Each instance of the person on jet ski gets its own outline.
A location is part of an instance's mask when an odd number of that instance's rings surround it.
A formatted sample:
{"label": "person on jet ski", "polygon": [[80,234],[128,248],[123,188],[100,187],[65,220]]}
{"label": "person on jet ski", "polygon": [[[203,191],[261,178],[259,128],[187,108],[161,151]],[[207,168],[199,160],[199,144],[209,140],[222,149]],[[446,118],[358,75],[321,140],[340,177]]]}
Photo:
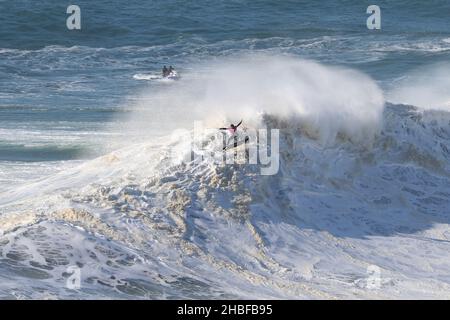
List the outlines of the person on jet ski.
{"label": "person on jet ski", "polygon": [[162,68],[162,73],[163,77],[164,77],[168,76],[170,72],[168,68],[164,65],[163,70]]}
{"label": "person on jet ski", "polygon": [[170,75],[171,73],[175,71],[173,67],[171,66],[169,66],[168,74]]}

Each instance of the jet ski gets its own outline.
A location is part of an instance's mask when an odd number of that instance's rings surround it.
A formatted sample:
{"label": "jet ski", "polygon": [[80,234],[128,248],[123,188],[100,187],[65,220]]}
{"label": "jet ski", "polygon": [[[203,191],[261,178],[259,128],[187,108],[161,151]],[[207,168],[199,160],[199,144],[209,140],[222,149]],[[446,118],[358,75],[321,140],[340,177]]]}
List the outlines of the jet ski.
{"label": "jet ski", "polygon": [[173,70],[163,78],[173,80],[178,80],[180,77],[178,73],[176,72],[178,71]]}

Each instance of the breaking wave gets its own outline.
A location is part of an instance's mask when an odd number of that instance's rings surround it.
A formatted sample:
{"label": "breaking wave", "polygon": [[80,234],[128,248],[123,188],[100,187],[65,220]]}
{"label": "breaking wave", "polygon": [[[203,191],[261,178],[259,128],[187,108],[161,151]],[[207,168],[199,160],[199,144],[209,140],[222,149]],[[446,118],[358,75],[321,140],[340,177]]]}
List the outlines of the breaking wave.
{"label": "breaking wave", "polygon": [[214,128],[243,118],[245,124],[256,127],[262,126],[261,121],[264,115],[271,115],[284,122],[289,122],[294,126],[300,126],[325,143],[332,143],[340,133],[360,142],[371,140],[380,129],[384,104],[383,94],[374,81],[362,73],[350,69],[322,65],[315,62],[287,56],[273,56],[260,54],[233,58],[199,65],[194,68],[202,71],[198,74],[184,76],[184,80],[170,87],[144,94],[130,121],[130,127],[146,138],[154,132],[154,128],[163,126],[171,130],[182,127],[192,128],[194,120],[202,120]]}
{"label": "breaking wave", "polygon": [[[62,297],[95,298],[315,298],[414,297],[419,287],[422,297],[448,297],[449,284],[435,275],[448,271],[446,243],[450,234],[438,225],[449,223],[450,187],[450,113],[443,111],[419,111],[411,106],[384,104],[382,92],[370,78],[358,72],[288,57],[254,56],[201,65],[199,74],[184,76],[182,81],[143,95],[130,117],[128,130],[140,139],[118,150],[50,177],[0,193],[0,223],[2,227],[0,265],[1,297],[49,298]],[[195,161],[172,164],[171,155],[178,143],[159,130],[157,126],[173,128],[192,127],[192,120],[203,120],[210,128],[242,119],[247,127],[280,129],[280,165],[277,175],[263,176],[259,174],[258,166],[239,163],[229,165]],[[368,267],[375,264],[382,270],[381,291],[369,291],[364,286]],[[81,269],[81,287],[73,290],[66,285],[72,267]]]}

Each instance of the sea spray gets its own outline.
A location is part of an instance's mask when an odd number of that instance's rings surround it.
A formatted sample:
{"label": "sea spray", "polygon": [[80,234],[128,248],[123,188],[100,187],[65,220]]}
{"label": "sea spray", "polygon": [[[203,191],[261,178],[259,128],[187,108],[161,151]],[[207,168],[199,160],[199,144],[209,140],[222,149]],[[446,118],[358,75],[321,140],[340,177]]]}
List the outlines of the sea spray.
{"label": "sea spray", "polygon": [[383,93],[371,78],[359,72],[339,67],[323,65],[315,62],[288,56],[258,55],[245,55],[239,57],[227,58],[217,61],[206,62],[195,67],[200,72],[185,75],[182,81],[144,94],[139,105],[131,115],[129,121],[130,132],[145,139],[164,132],[155,129],[164,126],[163,131],[167,134],[176,129],[191,129],[195,120],[203,120],[210,128],[217,128],[243,119],[243,126],[256,128],[265,127],[263,119],[265,115],[272,115],[285,120],[293,127],[301,127],[324,144],[333,144],[339,135],[344,135],[356,142],[370,142],[381,127],[381,120],[384,107]]}
{"label": "sea spray", "polygon": [[400,103],[415,106],[424,109],[430,109],[450,111],[450,63],[440,63],[419,68],[411,72],[393,86],[393,87],[387,95],[390,102]]}

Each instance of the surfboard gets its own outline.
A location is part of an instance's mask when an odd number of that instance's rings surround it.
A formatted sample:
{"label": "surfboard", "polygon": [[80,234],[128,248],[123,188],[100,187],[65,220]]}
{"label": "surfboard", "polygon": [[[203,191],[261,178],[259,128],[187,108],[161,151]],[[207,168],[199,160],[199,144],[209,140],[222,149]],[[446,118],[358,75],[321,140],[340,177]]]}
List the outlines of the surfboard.
{"label": "surfboard", "polygon": [[249,141],[249,137],[245,137],[245,138],[246,139],[235,142],[234,141],[228,145],[223,148],[223,151],[225,151],[229,150],[234,149],[248,142]]}

